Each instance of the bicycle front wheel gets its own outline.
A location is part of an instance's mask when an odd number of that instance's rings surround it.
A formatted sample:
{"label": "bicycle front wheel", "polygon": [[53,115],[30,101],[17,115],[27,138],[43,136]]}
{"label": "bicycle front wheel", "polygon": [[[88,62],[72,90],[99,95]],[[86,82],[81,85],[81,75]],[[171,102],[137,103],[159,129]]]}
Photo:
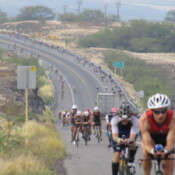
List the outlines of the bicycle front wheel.
{"label": "bicycle front wheel", "polygon": [[85,128],[84,135],[85,144],[87,147],[88,137],[88,128]]}
{"label": "bicycle front wheel", "polygon": [[164,174],[160,171],[158,171],[157,170],[156,175],[162,175]]}

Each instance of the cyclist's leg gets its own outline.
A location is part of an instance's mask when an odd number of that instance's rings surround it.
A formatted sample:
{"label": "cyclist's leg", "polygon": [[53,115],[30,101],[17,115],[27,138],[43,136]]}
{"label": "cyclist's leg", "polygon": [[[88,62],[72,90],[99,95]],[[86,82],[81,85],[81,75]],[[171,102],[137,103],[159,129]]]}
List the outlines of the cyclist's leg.
{"label": "cyclist's leg", "polygon": [[[145,160],[143,161],[142,162],[143,169],[144,171],[144,175],[151,175],[151,172],[152,164],[151,160]],[[143,150],[143,157],[141,158],[146,159],[150,159],[150,156],[145,152],[147,151]]]}
{"label": "cyclist's leg", "polygon": [[101,125],[100,123],[98,127],[99,127],[100,136],[100,140],[102,140],[102,130]]}
{"label": "cyclist's leg", "polygon": [[96,124],[93,125],[93,131],[95,135],[96,133]]}
{"label": "cyclist's leg", "polygon": [[[113,148],[114,152],[112,162],[112,175],[118,175],[119,167],[120,156],[120,152],[121,150],[119,146],[114,146]],[[115,143],[117,142],[113,142],[113,145],[117,144]]]}
{"label": "cyclist's leg", "polygon": [[71,142],[75,141],[73,139],[74,131],[74,127],[72,123],[70,126],[71,139]]}
{"label": "cyclist's leg", "polygon": [[78,126],[74,125],[73,134],[73,144],[75,144],[76,137],[77,131],[77,127]]}
{"label": "cyclist's leg", "polygon": [[[164,160],[163,159],[162,164],[163,175],[173,175],[174,169],[174,160]],[[170,158],[174,158],[173,154],[171,154],[167,157]]]}
{"label": "cyclist's leg", "polygon": [[132,148],[128,150],[128,152],[129,162],[132,163],[134,162],[136,153],[137,152],[137,148]]}

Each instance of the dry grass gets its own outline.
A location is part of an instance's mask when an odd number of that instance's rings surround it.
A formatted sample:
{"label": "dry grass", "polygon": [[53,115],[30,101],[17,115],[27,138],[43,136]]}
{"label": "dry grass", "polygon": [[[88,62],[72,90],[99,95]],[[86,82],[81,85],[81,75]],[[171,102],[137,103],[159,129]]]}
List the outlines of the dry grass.
{"label": "dry grass", "polygon": [[39,157],[48,164],[51,164],[53,160],[55,160],[64,156],[64,146],[62,142],[60,140],[59,136],[57,132],[54,124],[49,123],[45,124],[41,124],[34,122],[31,121],[24,125],[24,126],[21,131],[22,134],[26,137],[28,141],[27,148],[29,148],[29,152]]}
{"label": "dry grass", "polygon": [[0,175],[26,175],[30,173],[30,175],[52,175],[52,172],[46,167],[44,163],[43,163],[35,157],[31,155],[24,155],[24,154],[17,157],[14,157],[10,159],[6,160],[2,159],[0,159]]}

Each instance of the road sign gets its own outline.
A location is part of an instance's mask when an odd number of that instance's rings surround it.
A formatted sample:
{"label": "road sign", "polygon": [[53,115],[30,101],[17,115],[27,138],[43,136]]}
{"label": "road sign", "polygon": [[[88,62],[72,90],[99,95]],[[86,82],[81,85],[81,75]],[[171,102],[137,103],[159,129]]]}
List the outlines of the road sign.
{"label": "road sign", "polygon": [[18,66],[17,71],[17,89],[36,89],[36,67],[34,66]]}
{"label": "road sign", "polygon": [[113,67],[120,68],[121,68],[125,67],[125,63],[123,62],[113,62]]}

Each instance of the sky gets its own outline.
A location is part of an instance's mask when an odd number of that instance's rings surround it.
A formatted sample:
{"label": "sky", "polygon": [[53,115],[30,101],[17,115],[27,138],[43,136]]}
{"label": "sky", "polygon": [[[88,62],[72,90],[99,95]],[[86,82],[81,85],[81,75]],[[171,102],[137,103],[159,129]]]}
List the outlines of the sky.
{"label": "sky", "polygon": [[19,12],[20,9],[26,6],[30,6],[41,5],[46,6],[53,9],[55,13],[63,13],[63,6],[66,5],[66,11],[69,12],[73,12],[77,13],[78,9],[78,2],[81,1],[81,11],[84,9],[99,9],[104,12],[106,5],[106,14],[108,15],[113,14],[117,14],[117,7],[116,3],[120,2],[119,9],[119,13],[121,20],[125,21],[126,20],[135,19],[156,20],[163,20],[165,17],[168,11],[173,10],[175,10],[175,0],[0,0],[0,9],[5,12],[6,12],[8,16],[15,16],[20,13]]}

